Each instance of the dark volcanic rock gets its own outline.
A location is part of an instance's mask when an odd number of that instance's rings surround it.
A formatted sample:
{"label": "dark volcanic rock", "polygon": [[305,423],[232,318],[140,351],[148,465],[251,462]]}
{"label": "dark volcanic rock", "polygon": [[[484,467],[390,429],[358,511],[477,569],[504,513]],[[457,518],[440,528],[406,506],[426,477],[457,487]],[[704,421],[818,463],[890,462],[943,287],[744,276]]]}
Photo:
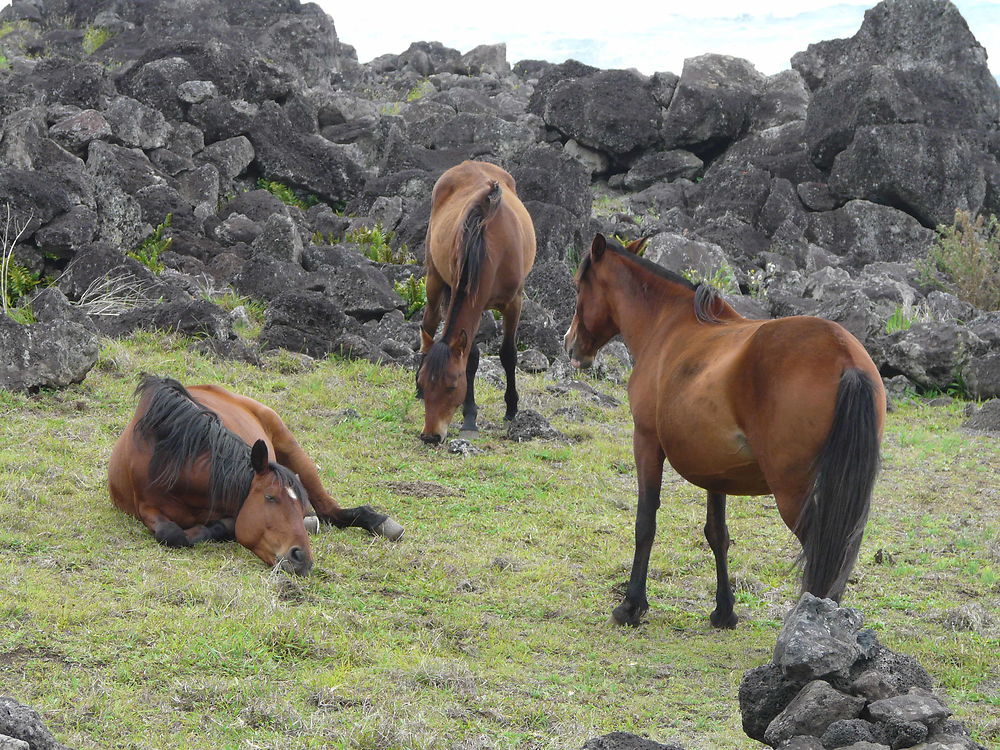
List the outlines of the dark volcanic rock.
{"label": "dark volcanic rock", "polygon": [[584,145],[615,156],[621,156],[651,145],[657,140],[660,115],[660,108],[654,98],[649,82],[632,71],[608,70],[577,78],[567,78],[559,81],[544,93],[540,114],[548,125]]}
{"label": "dark volcanic rock", "polygon": [[857,130],[852,143],[835,158],[830,177],[830,189],[843,199],[863,199],[903,209],[931,228],[953,222],[955,211],[960,209],[976,216],[983,205],[986,194],[982,149],[965,135],[914,124],[865,127]]}
{"label": "dark volcanic rock", "polygon": [[210,337],[224,340],[233,338],[232,320],[223,309],[205,300],[193,300],[172,302],[134,309],[102,320],[100,326],[107,335],[116,337],[126,335],[138,329],[165,331],[195,337]]}
{"label": "dark volcanic rock", "polygon": [[[92,332],[76,323],[66,320],[28,325],[19,324],[0,313],[0,387],[14,391],[33,391],[39,388],[57,388],[81,381],[95,364],[99,353],[98,340]],[[0,704],[0,715],[4,708]]]}
{"label": "dark volcanic rock", "polygon": [[613,732],[608,734],[588,740],[584,744],[581,750],[684,750],[682,746],[674,744],[662,744],[627,732]]}
{"label": "dark volcanic rock", "polygon": [[665,148],[684,148],[700,156],[715,154],[746,131],[755,103],[763,88],[765,79],[747,60],[712,53],[686,60],[681,76],[663,121],[662,138]]}
{"label": "dark volcanic rock", "polygon": [[764,742],[764,734],[772,720],[783,711],[800,690],[803,683],[787,679],[778,665],[771,663],[746,671],[739,687],[739,702],[744,732],[753,739]]}
{"label": "dark volcanic rock", "polygon": [[799,735],[821,736],[833,722],[846,718],[851,719],[858,717],[865,705],[865,699],[851,696],[837,690],[825,681],[816,680],[807,684],[778,716],[769,724],[764,736],[765,742],[773,747],[778,747],[783,741]]}
{"label": "dark volcanic rock", "polygon": [[255,163],[266,178],[283,182],[310,192],[331,203],[347,200],[361,188],[365,178],[364,169],[344,147],[330,142],[318,135],[304,135],[296,131],[278,106],[272,102],[266,102],[254,119],[247,135],[255,151]]}
{"label": "dark volcanic rock", "polygon": [[972,349],[981,344],[981,340],[967,329],[954,323],[929,322],[915,322],[908,330],[896,332],[887,338],[887,359],[890,366],[925,388],[944,389],[954,381],[957,373],[961,372],[972,354]]}
{"label": "dark volcanic rock", "polygon": [[984,430],[996,432],[1000,432],[1000,398],[993,398],[977,408],[972,413],[962,426],[971,429]]}
{"label": "dark volcanic rock", "polygon": [[35,710],[21,704],[9,697],[3,695],[0,699],[0,734],[28,743],[30,750],[65,750],[64,746],[57,742],[42,721],[40,716]]}
{"label": "dark volcanic rock", "polygon": [[346,334],[355,334],[359,325],[348,316],[329,298],[317,292],[295,291],[282,294],[272,300],[265,315],[265,324],[260,335],[261,349],[281,348],[307,354],[314,357],[322,357],[338,350],[337,343]]}

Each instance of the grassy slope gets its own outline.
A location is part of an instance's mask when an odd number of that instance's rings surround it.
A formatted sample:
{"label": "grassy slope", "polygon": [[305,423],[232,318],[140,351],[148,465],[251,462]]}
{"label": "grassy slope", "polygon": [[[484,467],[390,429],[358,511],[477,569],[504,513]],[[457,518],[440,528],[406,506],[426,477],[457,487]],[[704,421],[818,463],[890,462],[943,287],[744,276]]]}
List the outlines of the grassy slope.
{"label": "grassy slope", "polygon": [[[788,570],[797,548],[766,497],[731,501],[732,568],[742,622],[736,632],[716,632],[707,625],[714,579],[711,555],[701,535],[703,495],[668,472],[651,572],[649,624],[635,632],[606,624],[630,564],[634,479],[627,408],[601,409],[578,395],[552,396],[543,378],[522,379],[522,406],[538,409],[570,436],[572,442],[512,444],[488,425],[478,442],[487,453],[465,458],[423,446],[416,438],[421,416],[410,372],[328,360],[307,371],[289,356],[274,358],[263,371],[193,356],[177,338],[143,334],[123,343],[107,343],[98,366],[79,387],[29,398],[0,393],[0,691],[40,709],[60,740],[76,748],[433,748],[579,747],[585,737],[625,729],[698,748],[755,748],[741,732],[735,693],[744,670],[766,661],[796,584]],[[958,715],[984,743],[1000,738],[1000,622],[1000,446],[995,438],[962,434],[960,408],[907,406],[891,416],[884,448],[886,463],[855,581],[845,603],[860,607],[885,644],[917,657],[931,672]],[[188,383],[218,381],[275,406],[320,466],[328,488],[346,504],[370,503],[385,509],[408,528],[400,544],[371,539],[356,530],[326,530],[313,540],[318,570],[306,580],[275,577],[236,543],[177,550],[161,548],[138,523],[112,509],[104,486],[108,450],[134,407],[131,391],[141,370],[172,375]],[[481,419],[500,422],[501,392],[483,385]],[[582,422],[552,415],[567,404],[583,414]],[[388,482],[431,482],[412,491]],[[361,416],[344,420],[337,412],[347,407]]]}

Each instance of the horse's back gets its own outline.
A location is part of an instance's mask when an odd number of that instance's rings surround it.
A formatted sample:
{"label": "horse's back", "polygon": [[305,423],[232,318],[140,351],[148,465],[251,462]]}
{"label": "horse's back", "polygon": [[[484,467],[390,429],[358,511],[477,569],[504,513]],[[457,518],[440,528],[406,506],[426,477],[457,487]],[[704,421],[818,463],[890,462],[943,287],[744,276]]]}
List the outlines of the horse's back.
{"label": "horse's back", "polygon": [[486,162],[466,161],[445,172],[436,182],[432,196],[432,209],[427,235],[427,262],[450,287],[458,281],[455,277],[459,265],[457,254],[460,250],[466,217],[481,200],[493,182],[499,183],[501,190],[501,200],[496,214],[487,224],[485,230],[487,251],[501,277],[500,286],[509,287],[515,275],[518,280],[516,286],[520,290],[520,283],[532,267],[536,250],[534,229],[530,215],[517,195],[515,182],[512,176],[500,167]]}

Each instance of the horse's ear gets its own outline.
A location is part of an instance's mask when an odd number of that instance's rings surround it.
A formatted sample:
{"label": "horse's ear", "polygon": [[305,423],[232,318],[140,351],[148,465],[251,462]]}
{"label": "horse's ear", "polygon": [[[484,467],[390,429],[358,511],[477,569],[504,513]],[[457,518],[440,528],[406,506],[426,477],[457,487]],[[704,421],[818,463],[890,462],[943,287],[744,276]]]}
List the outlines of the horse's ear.
{"label": "horse's ear", "polygon": [[469,342],[469,338],[467,333],[463,328],[458,335],[450,344],[452,351],[458,356],[462,356],[468,348]]}
{"label": "horse's ear", "polygon": [[607,246],[607,242],[605,236],[599,232],[593,240],[591,248],[591,257],[593,261],[599,260],[603,254]]}
{"label": "horse's ear", "polygon": [[649,237],[642,237],[631,242],[626,246],[626,250],[631,253],[638,256],[642,256],[644,252],[649,239]]}
{"label": "horse's ear", "polygon": [[264,473],[268,469],[269,463],[269,453],[267,445],[264,440],[260,439],[255,442],[252,448],[250,458],[252,467],[255,473],[260,474]]}
{"label": "horse's ear", "polygon": [[421,352],[426,352],[430,349],[433,344],[433,337],[421,328]]}

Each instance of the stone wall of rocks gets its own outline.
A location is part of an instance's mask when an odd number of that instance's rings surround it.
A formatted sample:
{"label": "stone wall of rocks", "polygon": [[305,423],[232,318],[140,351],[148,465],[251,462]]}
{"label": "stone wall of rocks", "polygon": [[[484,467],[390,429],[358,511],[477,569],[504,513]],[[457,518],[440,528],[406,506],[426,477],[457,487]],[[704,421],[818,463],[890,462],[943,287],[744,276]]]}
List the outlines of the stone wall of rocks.
{"label": "stone wall of rocks", "polygon": [[[956,209],[1000,214],[1000,93],[981,46],[948,0],[886,0],[871,10],[854,37],[815,44],[793,58],[791,69],[768,78],[742,59],[709,54],[687,60],[680,74],[597,69],[575,62],[507,61],[504,45],[481,46],[464,54],[431,41],[362,65],[319,7],[290,0],[247,4],[229,0],[142,2],[135,0],[16,0],[0,14],[10,30],[0,41],[8,66],[0,71],[0,204],[25,231],[13,254],[20,265],[58,281],[32,305],[47,333],[81,340],[153,326],[209,338],[217,355],[255,358],[235,337],[228,315],[203,304],[205,293],[229,287],[269,306],[259,344],[320,356],[332,352],[410,366],[418,337],[393,284],[419,274],[433,182],[443,170],[466,158],[493,160],[511,171],[536,225],[539,252],[522,329],[531,369],[544,369],[561,358],[560,337],[573,311],[572,265],[596,231],[650,237],[650,257],[675,270],[727,279],[733,305],[752,318],[812,313],[839,321],[862,340],[886,376],[904,376],[917,388],[943,388],[959,378],[975,397],[1000,395],[1000,312],[979,310],[925,284],[915,267],[935,237],[934,225],[950,222]],[[377,225],[415,257],[412,265],[374,264],[360,253],[353,230]],[[172,243],[158,275],[126,255],[169,216]],[[279,182],[318,202],[306,209],[288,205],[258,186],[260,180]],[[17,357],[3,351],[0,386],[37,388],[26,376],[7,376]],[[921,319],[908,330],[886,334],[886,320],[899,308]],[[62,319],[84,326],[90,335],[52,326]],[[96,51],[87,46],[96,28],[108,37]],[[54,385],[83,377],[79,370],[48,380]],[[480,334],[488,350],[496,345],[495,327]]]}

